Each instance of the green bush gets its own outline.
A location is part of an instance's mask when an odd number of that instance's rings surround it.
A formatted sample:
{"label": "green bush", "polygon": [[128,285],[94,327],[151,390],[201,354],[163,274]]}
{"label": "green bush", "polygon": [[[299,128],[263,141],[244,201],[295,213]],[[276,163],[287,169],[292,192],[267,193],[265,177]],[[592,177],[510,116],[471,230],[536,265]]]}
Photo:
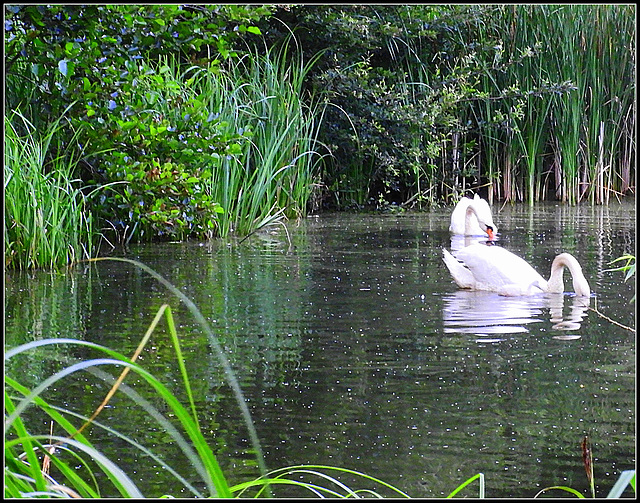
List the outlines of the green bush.
{"label": "green bush", "polygon": [[134,62],[143,59],[155,62],[160,56],[171,54],[183,62],[204,59],[210,64],[217,65],[236,54],[232,46],[244,36],[260,33],[251,23],[270,14],[270,7],[232,5],[204,6],[195,5],[187,6],[166,4],[152,5],[77,5],[5,5],[5,71],[11,74],[19,64],[29,65],[29,78],[39,85],[40,93],[33,98],[39,107],[38,113],[48,113],[55,119],[73,100],[84,97],[72,111],[72,115],[84,116],[87,101],[95,102],[95,107],[108,108],[110,96],[125,84]]}
{"label": "green bush", "polygon": [[154,238],[180,240],[190,237],[201,238],[219,235],[217,219],[223,209],[210,192],[214,164],[222,157],[232,157],[239,154],[248,136],[249,131],[234,131],[234,125],[221,120],[210,109],[193,79],[181,76],[176,65],[163,60],[154,68],[140,60],[129,64],[130,71],[112,97],[110,110],[94,109],[92,101],[87,103],[87,117],[78,123],[84,127],[86,141],[91,144],[107,143],[113,146],[108,152],[102,153],[96,163],[94,183],[100,185],[115,182],[122,182],[101,194],[95,209],[100,217],[108,222],[117,231],[120,240],[140,239],[149,240]]}
{"label": "green bush", "polygon": [[83,161],[85,184],[107,185],[96,200],[92,210],[116,232],[118,240],[166,238],[181,239],[191,236],[200,238],[216,234],[220,206],[204,188],[211,178],[210,159],[217,156],[234,156],[240,152],[239,144],[247,138],[245,133],[231,130],[233,126],[217,120],[191,88],[192,81],[180,82],[165,62],[151,67],[161,54],[172,54],[176,65],[193,62],[217,71],[226,60],[238,56],[231,46],[244,37],[261,33],[251,23],[270,14],[270,7],[226,5],[217,6],[139,5],[14,5],[6,6],[5,42],[8,79],[33,81],[35,91],[26,105],[21,92],[16,94],[9,88],[7,103],[12,107],[20,106],[46,125],[67,109],[70,127],[60,134],[63,143],[82,151],[102,152]]}

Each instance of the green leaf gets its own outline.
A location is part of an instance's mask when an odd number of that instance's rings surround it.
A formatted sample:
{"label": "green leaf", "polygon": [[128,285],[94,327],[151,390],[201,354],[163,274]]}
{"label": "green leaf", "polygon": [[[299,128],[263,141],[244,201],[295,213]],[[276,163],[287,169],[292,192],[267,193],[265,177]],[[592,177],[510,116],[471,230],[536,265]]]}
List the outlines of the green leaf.
{"label": "green leaf", "polygon": [[242,153],[242,149],[240,145],[236,143],[233,143],[228,146],[228,153],[229,153],[233,155],[240,154]]}

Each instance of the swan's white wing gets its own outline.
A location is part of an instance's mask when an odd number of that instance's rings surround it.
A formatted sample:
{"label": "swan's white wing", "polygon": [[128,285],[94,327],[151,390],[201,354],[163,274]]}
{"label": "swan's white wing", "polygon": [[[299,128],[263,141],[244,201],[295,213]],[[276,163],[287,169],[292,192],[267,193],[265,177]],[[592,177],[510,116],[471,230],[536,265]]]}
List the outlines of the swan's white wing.
{"label": "swan's white wing", "polygon": [[546,290],[547,282],[523,259],[499,246],[489,246],[478,244],[474,244],[459,250],[456,254],[456,258],[463,262],[474,278],[476,289],[494,291],[506,295],[524,295]]}
{"label": "swan's white wing", "polygon": [[465,267],[445,249],[443,249],[443,259],[453,278],[457,285],[461,288],[468,288],[475,289],[475,280],[470,270]]}

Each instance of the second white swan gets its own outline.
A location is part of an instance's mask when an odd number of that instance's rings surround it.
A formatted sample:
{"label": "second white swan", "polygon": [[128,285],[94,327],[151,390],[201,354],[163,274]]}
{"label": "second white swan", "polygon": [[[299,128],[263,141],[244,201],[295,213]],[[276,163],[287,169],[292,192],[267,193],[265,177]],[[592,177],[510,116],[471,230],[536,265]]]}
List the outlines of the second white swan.
{"label": "second white swan", "polygon": [[566,266],[572,275],[573,287],[576,295],[590,297],[591,290],[579,263],[570,253],[561,253],[554,258],[551,268],[551,274],[549,280],[545,280],[533,267],[520,257],[499,246],[489,246],[481,244],[473,244],[457,251],[455,257],[443,248],[443,259],[455,282],[461,288],[491,291],[496,292],[502,295],[513,296],[530,295],[541,292],[564,293],[563,273]]}
{"label": "second white swan", "polygon": [[486,200],[480,198],[478,194],[475,194],[474,198],[463,197],[457,204],[451,215],[451,221],[449,231],[455,235],[478,235],[492,237],[498,230],[493,220],[490,207]]}

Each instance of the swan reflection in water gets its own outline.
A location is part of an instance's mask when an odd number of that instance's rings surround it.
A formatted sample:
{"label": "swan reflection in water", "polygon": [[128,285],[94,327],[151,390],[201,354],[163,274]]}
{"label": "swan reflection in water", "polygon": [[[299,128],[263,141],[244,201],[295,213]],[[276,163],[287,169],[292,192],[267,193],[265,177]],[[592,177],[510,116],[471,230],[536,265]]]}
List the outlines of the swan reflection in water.
{"label": "swan reflection in water", "polygon": [[487,236],[478,236],[452,235],[450,248],[453,253],[472,244],[484,244],[491,245],[495,244],[499,239],[499,235],[495,234],[491,238],[487,238]]}
{"label": "swan reflection in water", "polygon": [[[480,337],[477,342],[497,342],[502,341],[501,335],[529,332],[528,325],[548,321],[553,322],[552,329],[564,332],[579,329],[589,307],[589,298],[576,296],[569,294],[543,294],[531,296],[508,297],[499,295],[493,292],[460,290],[443,297],[443,320],[445,333],[457,333],[472,334]],[[581,335],[561,333],[552,337],[561,340],[579,339]],[[570,301],[568,312],[565,316],[565,299]]]}

